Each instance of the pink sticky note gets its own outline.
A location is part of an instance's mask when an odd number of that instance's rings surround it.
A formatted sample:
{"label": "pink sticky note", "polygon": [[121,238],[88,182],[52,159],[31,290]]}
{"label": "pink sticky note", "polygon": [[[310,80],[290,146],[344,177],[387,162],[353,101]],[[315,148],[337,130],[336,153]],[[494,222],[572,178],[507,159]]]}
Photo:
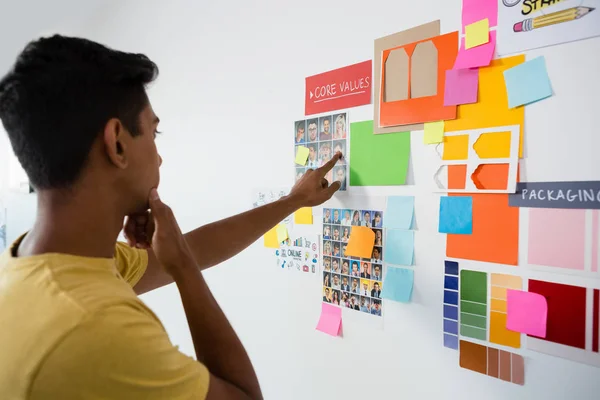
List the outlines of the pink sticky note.
{"label": "pink sticky note", "polygon": [[545,338],[546,334],[548,306],[545,297],[540,294],[507,289],[507,316],[506,329],[514,331],[524,333],[542,338]]}
{"label": "pink sticky note", "polygon": [[580,209],[557,209],[529,208],[528,257],[528,264],[579,270],[584,270],[585,260],[585,254],[586,210]]}
{"label": "pink sticky note", "polygon": [[342,312],[341,308],[332,305],[327,303],[322,303],[322,310],[320,318],[316,328],[318,330],[333,336],[339,336],[341,326],[342,318]]}
{"label": "pink sticky note", "polygon": [[487,18],[491,27],[497,26],[498,22],[498,0],[463,0],[462,13],[462,21],[463,33],[465,26],[481,20]]}
{"label": "pink sticky note", "polygon": [[455,62],[454,69],[461,69],[483,67],[488,66],[493,58],[496,44],[496,31],[490,31],[490,41],[486,44],[469,49],[465,49],[465,39],[463,38],[461,42],[461,47]]}
{"label": "pink sticky note", "polygon": [[460,70],[447,70],[446,75],[444,101],[444,106],[451,106],[476,103],[478,99],[478,87],[479,69],[462,69]]}

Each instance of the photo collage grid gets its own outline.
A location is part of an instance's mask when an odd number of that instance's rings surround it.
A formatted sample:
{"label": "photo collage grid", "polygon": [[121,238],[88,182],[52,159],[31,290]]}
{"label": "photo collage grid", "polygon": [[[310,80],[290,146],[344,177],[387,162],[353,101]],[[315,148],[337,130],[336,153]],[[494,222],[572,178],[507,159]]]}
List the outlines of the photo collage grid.
{"label": "photo collage grid", "polygon": [[[378,316],[382,316],[382,307],[381,294],[383,287],[383,211],[323,208],[322,252],[323,256],[323,301],[338,306]],[[354,226],[365,226],[371,228],[375,233],[375,241],[371,258],[348,257],[345,253],[350,235]]]}
{"label": "photo collage grid", "polygon": [[337,113],[335,114],[312,118],[295,122],[294,130],[295,154],[297,153],[299,145],[309,148],[309,154],[307,162],[305,166],[300,166],[295,163],[295,181],[297,181],[303,176],[307,169],[314,169],[319,167],[331,159],[336,152],[341,151],[344,156],[329,173],[325,177],[330,184],[336,180],[341,182],[341,186],[340,190],[345,191],[347,188],[347,142],[349,125],[347,117],[347,113]]}

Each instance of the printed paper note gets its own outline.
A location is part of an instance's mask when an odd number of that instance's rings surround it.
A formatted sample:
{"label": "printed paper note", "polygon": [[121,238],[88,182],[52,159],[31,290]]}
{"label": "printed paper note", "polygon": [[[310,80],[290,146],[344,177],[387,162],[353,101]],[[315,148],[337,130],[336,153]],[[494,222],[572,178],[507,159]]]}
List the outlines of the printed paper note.
{"label": "printed paper note", "polygon": [[281,224],[279,225],[278,225],[276,229],[277,241],[280,243],[288,239],[289,236],[288,235],[287,227],[285,225]]}
{"label": "printed paper note", "polygon": [[414,271],[410,269],[388,267],[384,282],[384,288],[382,294],[382,298],[405,303],[410,302],[413,288],[414,275]]}
{"label": "printed paper note", "polygon": [[479,69],[463,69],[455,70],[446,70],[446,83],[444,99],[444,105],[459,105],[476,103],[478,99],[479,73]]}
{"label": "printed paper note", "polygon": [[383,228],[391,228],[407,230],[411,229],[413,224],[414,208],[414,196],[390,196],[387,200],[386,218],[383,224]]}
{"label": "printed paper note", "polygon": [[473,202],[472,197],[454,196],[452,197],[441,197],[440,201],[439,224],[439,233],[465,234],[472,234],[472,219],[473,213],[472,208]]}
{"label": "printed paper note", "polygon": [[440,121],[436,122],[424,123],[424,144],[434,144],[443,142],[444,132],[444,121]]}
{"label": "printed paper note", "polygon": [[386,263],[397,265],[413,266],[414,256],[414,231],[408,230],[398,230],[388,229],[386,232],[386,245],[384,249],[384,259]]}
{"label": "printed paper note", "polygon": [[279,225],[272,228],[267,232],[265,233],[264,238],[264,246],[268,248],[273,248],[278,249],[280,244],[280,241],[278,240],[277,229]]}
{"label": "printed paper note", "polygon": [[298,209],[294,214],[294,223],[300,225],[312,225],[313,223],[313,219],[312,208],[310,207],[305,207]]}
{"label": "printed paper note", "polygon": [[302,166],[306,165],[307,160],[309,155],[309,148],[302,146],[297,146],[296,149],[296,154],[295,163]]}
{"label": "printed paper note", "polygon": [[332,305],[327,303],[322,303],[322,311],[316,329],[327,334],[334,336],[339,336],[342,320],[342,312],[341,308]]}
{"label": "printed paper note", "polygon": [[522,182],[517,184],[517,193],[509,195],[509,205],[513,207],[539,208],[582,209],[600,209],[600,181],[564,181],[562,182]]}
{"label": "printed paper note", "polygon": [[345,254],[348,256],[366,258],[371,258],[375,241],[375,232],[371,228],[364,226],[353,226],[349,239]]}
{"label": "printed paper note", "polygon": [[509,290],[507,292],[507,318],[506,327],[510,330],[528,334],[542,338],[546,337],[547,316],[548,312],[548,305],[545,297],[539,294],[516,290]]}
{"label": "printed paper note", "polygon": [[489,42],[483,45],[475,47],[470,49],[466,49],[465,39],[462,40],[461,49],[459,52],[454,65],[454,69],[461,69],[482,67],[489,66],[493,58],[496,44],[496,31],[490,31],[489,36]]}
{"label": "printed paper note", "polygon": [[466,26],[465,29],[466,33],[465,46],[466,49],[470,49],[487,43],[489,42],[489,21],[487,18]]}
{"label": "printed paper note", "polygon": [[512,108],[533,103],[552,96],[552,90],[546,67],[545,57],[539,57],[504,71],[505,80],[508,97],[508,107]]}

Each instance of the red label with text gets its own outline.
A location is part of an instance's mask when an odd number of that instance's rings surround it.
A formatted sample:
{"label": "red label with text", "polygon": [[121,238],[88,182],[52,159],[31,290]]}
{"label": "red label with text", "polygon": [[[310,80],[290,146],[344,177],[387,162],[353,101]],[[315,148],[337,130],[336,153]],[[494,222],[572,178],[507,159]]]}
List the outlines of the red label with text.
{"label": "red label with text", "polygon": [[370,104],[371,100],[372,78],[372,60],[367,61],[312,76],[306,78],[305,97],[305,115],[310,115]]}

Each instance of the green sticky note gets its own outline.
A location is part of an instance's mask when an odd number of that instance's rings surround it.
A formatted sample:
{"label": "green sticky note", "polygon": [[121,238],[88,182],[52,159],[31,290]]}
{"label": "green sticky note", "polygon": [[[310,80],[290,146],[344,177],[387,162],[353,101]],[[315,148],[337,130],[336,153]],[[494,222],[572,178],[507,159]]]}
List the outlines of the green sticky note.
{"label": "green sticky note", "polygon": [[297,146],[297,150],[296,154],[295,163],[302,166],[306,165],[309,154],[309,148],[302,146]]}
{"label": "green sticky note", "polygon": [[485,303],[487,302],[487,274],[483,272],[479,272],[468,270],[462,270],[460,273],[460,299],[472,302]]}
{"label": "green sticky note", "polygon": [[373,120],[351,123],[350,146],[350,186],[388,186],[405,184],[410,154],[410,132],[404,132],[384,134],[373,134]]}

